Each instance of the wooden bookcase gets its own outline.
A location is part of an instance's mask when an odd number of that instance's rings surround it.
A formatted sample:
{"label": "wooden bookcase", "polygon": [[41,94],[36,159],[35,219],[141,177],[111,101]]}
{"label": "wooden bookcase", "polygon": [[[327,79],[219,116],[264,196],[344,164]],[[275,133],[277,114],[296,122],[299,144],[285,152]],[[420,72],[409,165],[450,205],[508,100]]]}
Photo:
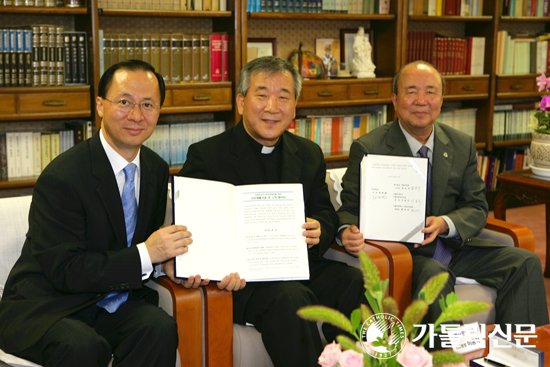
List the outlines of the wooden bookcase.
{"label": "wooden bookcase", "polygon": [[[495,104],[506,100],[538,97],[534,74],[502,76],[496,74],[496,52],[498,31],[502,29],[518,32],[550,31],[550,17],[530,17],[514,18],[501,16],[504,0],[484,1],[483,16],[471,17],[439,16],[408,16],[408,0],[390,0],[390,13],[385,15],[323,13],[246,13],[246,0],[228,1],[228,11],[219,12],[203,11],[152,11],[99,9],[97,1],[88,0],[87,8],[62,8],[0,7],[0,23],[4,25],[41,24],[45,23],[64,25],[66,30],[86,31],[89,37],[88,54],[89,85],[60,87],[0,87],[0,133],[21,125],[41,127],[50,120],[68,118],[92,118],[98,127],[94,101],[100,76],[99,55],[101,44],[99,29],[112,33],[213,32],[226,32],[229,36],[229,81],[220,83],[203,83],[168,85],[166,102],[161,114],[160,122],[205,120],[224,120],[229,128],[240,119],[234,107],[237,81],[240,70],[247,60],[247,38],[277,38],[277,55],[285,58],[303,41],[303,50],[314,51],[314,38],[340,38],[339,30],[343,28],[356,29],[361,26],[373,30],[376,79],[337,79],[304,81],[302,93],[298,102],[298,115],[313,111],[324,114],[337,113],[355,113],[366,106],[385,104],[388,108],[388,121],[394,117],[390,96],[392,77],[407,60],[407,32],[411,30],[434,30],[458,37],[481,36],[486,38],[484,74],[480,76],[446,76],[446,103],[457,103],[464,107],[477,107],[476,126],[476,146],[489,152],[502,146],[528,144],[528,141],[493,142],[493,112]],[[0,197],[12,188],[32,188],[37,177],[29,177],[18,180],[0,181]],[[62,109],[53,111],[43,105],[43,98],[67,98],[67,103]],[[341,154],[326,158],[330,166],[346,166],[348,157]],[[171,172],[177,172],[180,167],[174,167]]]}

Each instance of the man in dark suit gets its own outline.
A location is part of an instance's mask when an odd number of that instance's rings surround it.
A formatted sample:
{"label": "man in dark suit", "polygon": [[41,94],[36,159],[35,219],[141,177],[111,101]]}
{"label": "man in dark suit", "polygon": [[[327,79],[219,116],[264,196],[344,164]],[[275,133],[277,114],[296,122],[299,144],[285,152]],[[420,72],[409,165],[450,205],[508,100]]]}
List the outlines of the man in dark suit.
{"label": "man in dark suit", "polygon": [[[428,207],[426,226],[422,231],[426,236],[421,244],[408,244],[413,260],[413,296],[417,295],[423,284],[432,276],[441,272],[449,272],[450,276],[442,294],[447,294],[453,291],[456,276],[474,279],[484,285],[496,288],[496,323],[501,325],[504,332],[506,323],[543,325],[549,322],[540,260],[535,254],[522,249],[504,246],[492,241],[480,240],[475,237],[485,226],[488,213],[484,184],[477,171],[476,147],[472,137],[435,121],[439,115],[443,101],[444,80],[438,71],[429,63],[417,61],[403,67],[394,77],[392,99],[398,119],[380,127],[356,140],[351,146],[349,166],[343,178],[342,206],[339,210],[340,224],[339,239],[349,253],[356,255],[364,245],[363,235],[358,229],[359,191],[359,164],[364,155],[370,153],[403,156],[423,156],[419,151],[424,146],[428,148],[427,154],[432,168],[431,203]],[[441,311],[437,300],[430,308],[424,322],[434,322]],[[434,256],[438,242],[450,261]]]}
{"label": "man in dark suit", "polygon": [[[321,304],[338,309],[346,315],[359,306],[363,291],[362,277],[359,270],[340,263],[326,260],[322,257],[333,241],[338,219],[331,203],[325,180],[326,166],[321,148],[310,141],[285,131],[295,116],[295,110],[301,87],[301,76],[291,64],[277,57],[263,57],[250,62],[241,70],[236,101],[242,121],[235,127],[219,135],[190,146],[187,160],[178,175],[226,182],[237,185],[268,183],[302,183],[307,220],[302,227],[309,254],[310,281],[302,281],[249,283],[244,289],[233,294],[234,322],[239,324],[250,323],[262,334],[262,340],[275,366],[317,366],[317,360],[322,351],[322,344],[316,324],[299,318],[295,313],[301,307],[314,304]],[[328,340],[333,340],[338,330],[324,327],[324,334]]]}
{"label": "man in dark suit", "polygon": [[[101,130],[90,139],[77,145],[51,162],[39,177],[35,186],[29,217],[29,229],[22,253],[10,273],[0,305],[0,347],[5,351],[47,366],[106,366],[113,356],[113,366],[174,366],[178,341],[176,321],[158,307],[158,294],[142,284],[153,271],[154,266],[185,252],[192,241],[185,226],[174,225],[159,229],[164,222],[169,172],[167,164],[155,153],[141,144],[153,134],[165,96],[164,80],[149,64],[134,59],[111,66],[100,79],[96,103],[97,114],[102,118]],[[201,283],[192,277],[183,285],[196,287]]]}

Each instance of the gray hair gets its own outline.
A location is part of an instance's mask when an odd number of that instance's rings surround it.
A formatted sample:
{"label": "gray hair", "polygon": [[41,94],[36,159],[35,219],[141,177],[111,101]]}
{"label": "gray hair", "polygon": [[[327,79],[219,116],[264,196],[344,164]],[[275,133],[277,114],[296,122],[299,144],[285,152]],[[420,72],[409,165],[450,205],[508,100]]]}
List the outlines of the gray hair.
{"label": "gray hair", "polygon": [[420,64],[426,65],[434,69],[438,74],[440,78],[442,86],[442,95],[444,94],[445,88],[445,80],[444,78],[437,68],[430,63],[422,60],[418,60],[407,64],[400,69],[396,74],[393,79],[392,86],[392,92],[396,95],[398,94],[398,90],[397,86],[399,78],[403,70],[409,66],[413,65]]}
{"label": "gray hair", "polygon": [[265,72],[269,76],[280,73],[288,72],[293,76],[294,84],[295,97],[297,101],[300,94],[302,86],[302,78],[297,68],[289,62],[281,58],[273,56],[265,56],[253,60],[247,63],[243,68],[239,76],[237,93],[245,97],[250,87],[250,79],[253,74]]}

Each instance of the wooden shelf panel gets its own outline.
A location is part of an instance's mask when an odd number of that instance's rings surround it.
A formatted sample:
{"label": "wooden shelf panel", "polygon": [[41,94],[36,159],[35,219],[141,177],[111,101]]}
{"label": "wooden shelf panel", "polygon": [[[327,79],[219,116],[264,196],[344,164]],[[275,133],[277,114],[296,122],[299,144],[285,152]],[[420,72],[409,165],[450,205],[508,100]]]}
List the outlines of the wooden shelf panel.
{"label": "wooden shelf panel", "polygon": [[531,139],[520,139],[518,140],[511,140],[497,141],[493,141],[493,145],[496,147],[504,147],[522,145],[528,145],[531,143]]}
{"label": "wooden shelf panel", "polygon": [[5,189],[25,188],[34,187],[35,184],[38,177],[34,176],[30,177],[25,177],[10,179],[6,179],[0,180],[0,190]]}
{"label": "wooden shelf panel", "polygon": [[435,22],[489,22],[493,20],[493,16],[438,16],[416,15],[412,15],[408,17],[410,21]]}
{"label": "wooden shelf panel", "polygon": [[276,12],[249,12],[248,14],[249,18],[262,19],[286,19],[309,20],[394,20],[396,16],[393,14],[349,14],[327,13],[298,13]]}
{"label": "wooden shelf panel", "polygon": [[54,7],[33,7],[11,6],[0,6],[0,13],[10,13],[29,14],[64,15],[84,15],[88,13],[88,9],[86,8]]}
{"label": "wooden shelf panel", "polygon": [[150,10],[129,10],[107,9],[99,9],[99,14],[102,16],[117,16],[152,17],[185,17],[190,18],[194,17],[201,18],[228,18],[232,16],[232,11],[172,11]]}
{"label": "wooden shelf panel", "polygon": [[501,22],[518,23],[533,23],[550,22],[550,17],[519,17],[501,16],[500,19]]}

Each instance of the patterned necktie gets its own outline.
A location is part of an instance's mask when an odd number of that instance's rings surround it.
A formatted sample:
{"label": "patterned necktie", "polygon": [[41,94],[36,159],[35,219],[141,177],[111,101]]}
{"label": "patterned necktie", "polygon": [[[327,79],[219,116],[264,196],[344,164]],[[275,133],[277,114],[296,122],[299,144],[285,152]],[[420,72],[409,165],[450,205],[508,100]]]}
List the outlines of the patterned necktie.
{"label": "patterned necktie", "polygon": [[[434,254],[433,259],[439,262],[444,266],[448,266],[450,262],[452,257],[451,253],[449,249],[438,236],[436,239],[436,246]],[[428,204],[431,209],[432,188],[431,185],[432,178],[431,171],[432,165],[428,160],[428,168],[427,177],[428,175],[427,190]],[[422,146],[417,153],[424,158],[428,158],[428,147]]]}
{"label": "patterned necktie", "polygon": [[[131,244],[136,225],[137,217],[137,203],[135,195],[135,185],[134,181],[135,171],[137,167],[135,164],[131,163],[124,168],[125,180],[121,199],[123,208],[126,227],[127,241],[128,248]],[[128,292],[111,292],[96,304],[105,309],[110,313],[114,313],[118,308],[122,304],[128,299]]]}

